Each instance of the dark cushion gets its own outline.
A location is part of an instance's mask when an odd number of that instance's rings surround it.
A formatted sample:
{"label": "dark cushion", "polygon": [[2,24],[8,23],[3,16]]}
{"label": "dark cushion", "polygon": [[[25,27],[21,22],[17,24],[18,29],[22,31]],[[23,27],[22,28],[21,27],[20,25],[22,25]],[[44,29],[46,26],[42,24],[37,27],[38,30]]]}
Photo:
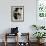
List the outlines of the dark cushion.
{"label": "dark cushion", "polygon": [[14,28],[11,28],[11,33],[13,34],[18,33],[18,27]]}

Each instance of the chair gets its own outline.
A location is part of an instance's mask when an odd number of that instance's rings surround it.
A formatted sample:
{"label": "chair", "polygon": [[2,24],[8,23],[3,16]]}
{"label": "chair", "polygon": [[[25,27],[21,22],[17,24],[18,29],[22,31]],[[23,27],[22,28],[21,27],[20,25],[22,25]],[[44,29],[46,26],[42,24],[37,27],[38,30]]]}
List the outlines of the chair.
{"label": "chair", "polygon": [[30,46],[29,37],[29,33],[21,33],[22,40],[25,39],[26,36],[26,41],[21,42],[20,41],[19,46]]}
{"label": "chair", "polygon": [[8,42],[7,43],[7,38],[9,38],[13,36],[17,36],[17,39],[16,38],[14,39],[17,40],[17,42],[16,41],[16,46],[18,46],[18,31],[18,27],[15,28],[11,28],[11,33],[5,33],[5,46],[7,46]]}

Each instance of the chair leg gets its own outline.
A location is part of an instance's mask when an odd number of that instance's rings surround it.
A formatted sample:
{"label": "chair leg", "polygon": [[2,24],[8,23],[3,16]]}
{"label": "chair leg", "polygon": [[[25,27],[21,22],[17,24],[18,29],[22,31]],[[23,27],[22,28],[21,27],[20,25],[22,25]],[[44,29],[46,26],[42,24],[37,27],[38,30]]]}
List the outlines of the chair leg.
{"label": "chair leg", "polygon": [[5,34],[5,40],[4,43],[5,41],[5,46],[7,46],[7,34]]}
{"label": "chair leg", "polygon": [[5,40],[5,46],[7,46],[7,42]]}

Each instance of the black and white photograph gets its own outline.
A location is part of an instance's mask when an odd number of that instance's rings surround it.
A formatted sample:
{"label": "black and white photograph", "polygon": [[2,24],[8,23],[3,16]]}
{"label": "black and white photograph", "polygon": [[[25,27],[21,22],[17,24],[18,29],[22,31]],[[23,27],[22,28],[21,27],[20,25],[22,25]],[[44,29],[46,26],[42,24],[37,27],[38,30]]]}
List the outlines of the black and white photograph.
{"label": "black and white photograph", "polygon": [[23,22],[24,20],[24,6],[11,6],[11,21],[14,22]]}

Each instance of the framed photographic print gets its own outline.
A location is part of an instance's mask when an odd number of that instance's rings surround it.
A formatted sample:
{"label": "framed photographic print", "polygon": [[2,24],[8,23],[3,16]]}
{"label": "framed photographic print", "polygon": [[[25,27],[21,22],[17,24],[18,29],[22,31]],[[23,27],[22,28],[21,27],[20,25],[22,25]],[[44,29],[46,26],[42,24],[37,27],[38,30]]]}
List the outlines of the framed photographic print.
{"label": "framed photographic print", "polygon": [[36,21],[37,25],[46,25],[46,0],[37,0],[36,8],[37,10]]}
{"label": "framed photographic print", "polygon": [[24,20],[24,6],[11,6],[11,21],[14,22],[23,22]]}
{"label": "framed photographic print", "polygon": [[40,19],[41,18],[45,18],[46,16],[46,0],[38,0],[37,3],[37,13]]}

